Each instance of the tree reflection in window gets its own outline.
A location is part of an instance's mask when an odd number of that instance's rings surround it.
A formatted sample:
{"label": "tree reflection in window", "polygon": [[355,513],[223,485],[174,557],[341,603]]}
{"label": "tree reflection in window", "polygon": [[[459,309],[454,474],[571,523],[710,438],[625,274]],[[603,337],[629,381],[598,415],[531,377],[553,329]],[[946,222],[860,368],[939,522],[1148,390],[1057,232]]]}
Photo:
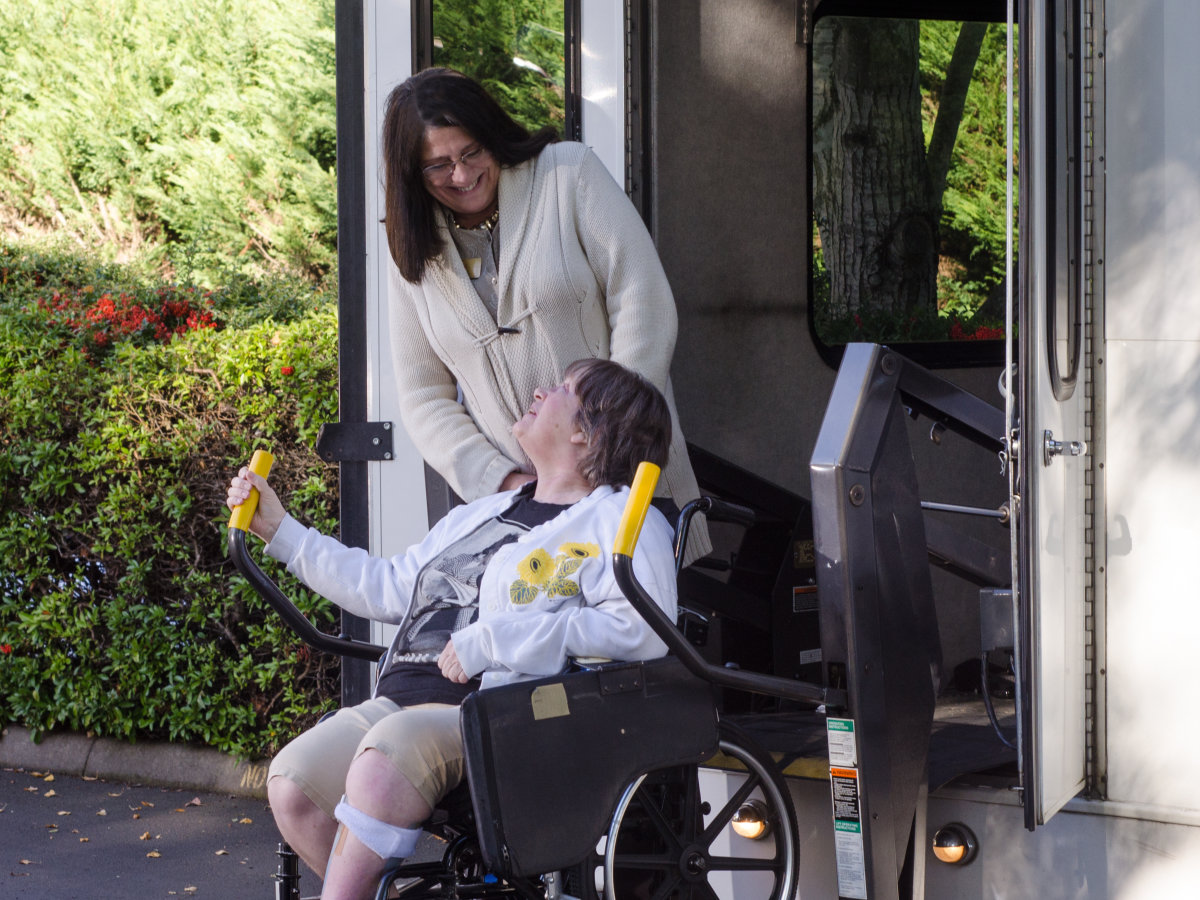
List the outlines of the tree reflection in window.
{"label": "tree reflection in window", "polygon": [[558,132],[563,132],[565,116],[565,8],[563,0],[435,0],[432,4],[433,64],[459,70],[480,82],[515,119],[532,132],[550,124]]}
{"label": "tree reflection in window", "polygon": [[[812,42],[813,323],[819,340],[829,348],[855,340],[894,344],[1002,339],[1004,308],[1006,70],[1004,25],[986,23],[828,16],[815,23]],[[970,361],[961,353],[951,354],[955,361],[991,362],[992,352]]]}

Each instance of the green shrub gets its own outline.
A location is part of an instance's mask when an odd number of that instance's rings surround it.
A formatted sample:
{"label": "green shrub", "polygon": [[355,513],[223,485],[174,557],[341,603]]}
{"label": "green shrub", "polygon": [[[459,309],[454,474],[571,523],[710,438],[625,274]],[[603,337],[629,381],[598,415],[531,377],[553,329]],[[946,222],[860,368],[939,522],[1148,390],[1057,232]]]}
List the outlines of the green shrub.
{"label": "green shrub", "polygon": [[[0,420],[0,718],[42,732],[61,727],[112,736],[196,741],[251,757],[270,752],[336,701],[338,662],[307,651],[224,559],[225,491],[230,476],[258,446],[271,447],[279,458],[272,479],[298,518],[329,531],[334,528],[337,497],[334,473],[311,452],[320,423],[337,419],[335,303],[309,285],[278,279],[238,283],[236,304],[219,291],[206,298],[210,327],[115,334],[100,354],[87,341],[88,327],[53,319],[53,296],[190,297],[188,285],[137,285],[128,270],[32,253],[0,247]],[[333,608],[302,590],[284,573],[295,601],[326,631],[334,626]]]}
{"label": "green shrub", "polygon": [[216,272],[232,268],[254,273],[281,269],[318,276],[333,266],[336,239],[335,70],[332,0],[195,0],[182,4],[164,0],[118,3],[107,0],[24,0],[0,6],[0,219],[12,232],[66,234],[76,243],[124,259],[147,254],[164,264],[171,244],[203,248],[194,263],[209,285],[218,283]]}

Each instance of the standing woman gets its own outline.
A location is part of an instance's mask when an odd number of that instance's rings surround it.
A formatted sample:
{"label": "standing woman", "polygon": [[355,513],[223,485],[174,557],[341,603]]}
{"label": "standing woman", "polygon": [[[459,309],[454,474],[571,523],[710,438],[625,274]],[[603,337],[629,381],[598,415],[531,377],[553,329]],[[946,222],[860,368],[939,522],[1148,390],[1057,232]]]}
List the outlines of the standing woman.
{"label": "standing woman", "polygon": [[[550,127],[532,135],[513,120],[478,83],[460,73],[435,67],[412,76],[390,93],[384,123],[385,226],[392,260],[392,342],[404,425],[423,457],[467,501],[532,480],[530,463],[510,432],[536,385],[558,383],[567,364],[584,357],[610,358],[645,376],[666,395],[671,411],[674,438],[662,485],[679,507],[699,494],[668,382],[677,326],[674,299],[652,241],[632,203],[592,151],[580,143],[558,141]],[[698,529],[689,548],[688,560],[708,550],[707,536]]]}

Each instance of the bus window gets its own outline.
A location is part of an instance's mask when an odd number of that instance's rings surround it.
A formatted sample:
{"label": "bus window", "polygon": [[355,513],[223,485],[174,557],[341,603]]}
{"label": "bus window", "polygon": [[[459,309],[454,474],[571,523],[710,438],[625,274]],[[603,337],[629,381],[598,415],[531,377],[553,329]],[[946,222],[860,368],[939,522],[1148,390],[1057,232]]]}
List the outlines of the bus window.
{"label": "bus window", "polygon": [[520,4],[503,2],[481,3],[477,0],[432,0],[433,65],[454,68],[482,83],[512,117],[533,132],[549,124],[561,134],[567,127],[566,3],[562,0],[528,0]]}
{"label": "bus window", "polygon": [[812,234],[810,325],[826,359],[836,360],[844,343],[863,341],[884,343],[929,367],[1002,364],[1005,310],[1006,132],[1006,28],[1000,23],[829,14],[814,22],[811,46],[812,98],[810,109]]}

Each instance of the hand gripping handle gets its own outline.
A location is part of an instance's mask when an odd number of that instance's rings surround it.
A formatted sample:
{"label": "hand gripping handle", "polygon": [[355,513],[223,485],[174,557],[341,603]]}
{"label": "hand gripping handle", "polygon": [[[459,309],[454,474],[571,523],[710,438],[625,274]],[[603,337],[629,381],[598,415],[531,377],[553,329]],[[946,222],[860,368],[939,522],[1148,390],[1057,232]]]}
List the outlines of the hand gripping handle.
{"label": "hand gripping handle", "polygon": [[[245,502],[234,509],[228,525],[229,529],[236,529],[244,532],[248,530],[259,501],[259,493],[257,489],[252,488],[249,496]],[[255,449],[248,469],[266,479],[274,462],[274,457],[270,452],[262,449]]]}

